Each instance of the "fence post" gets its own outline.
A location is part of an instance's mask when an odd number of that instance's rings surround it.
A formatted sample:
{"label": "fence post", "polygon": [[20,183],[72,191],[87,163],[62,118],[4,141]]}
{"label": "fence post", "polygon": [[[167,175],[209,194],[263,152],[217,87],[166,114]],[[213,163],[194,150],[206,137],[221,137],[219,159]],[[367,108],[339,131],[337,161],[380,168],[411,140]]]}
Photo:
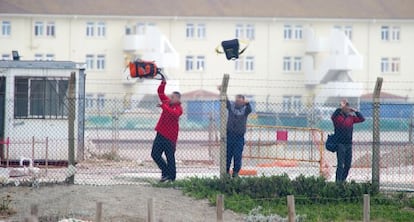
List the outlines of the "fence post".
{"label": "fence post", "polygon": [[369,194],[364,194],[364,199],[363,197],[364,201],[363,210],[364,211],[363,216],[363,222],[369,222],[370,220],[370,198]]}
{"label": "fence post", "polygon": [[97,202],[96,205],[96,209],[95,222],[101,222],[102,220],[102,202]]}
{"label": "fence post", "polygon": [[229,79],[229,74],[224,74],[223,77],[221,86],[220,91],[220,102],[221,100],[220,109],[220,178],[224,178],[227,174],[226,169],[226,139],[227,141],[226,134],[227,127],[226,125],[227,121],[226,118],[226,114],[227,108],[226,110],[227,102],[227,91]]}
{"label": "fence post", "polygon": [[380,112],[380,94],[382,86],[383,78],[379,77],[378,76],[375,86],[373,94],[373,134],[372,157],[372,183],[374,187],[374,188],[379,189],[380,177],[380,124],[379,120]]}
{"label": "fence post", "polygon": [[224,220],[223,214],[224,212],[224,196],[223,194],[219,194],[218,196],[217,194],[216,204],[217,220],[217,222],[223,222]]}
{"label": "fence post", "polygon": [[83,161],[84,159],[84,143],[85,113],[85,83],[86,77],[84,68],[79,69],[78,87],[79,93],[78,92],[79,98],[78,103],[77,124],[78,122],[77,131],[77,161]]}
{"label": "fence post", "polygon": [[[75,96],[76,81],[75,72],[72,72],[70,77],[69,86],[69,92],[68,113],[68,163],[68,167],[70,170],[70,167],[74,167],[75,163],[75,140],[74,136],[75,120],[76,115],[75,111],[76,103],[75,105],[76,94]],[[66,181],[70,184],[74,184],[74,174],[70,173]]]}
{"label": "fence post", "polygon": [[148,198],[147,205],[147,211],[148,209],[147,216],[148,217],[147,220],[149,222],[153,222],[155,221],[153,207],[153,200],[151,197],[149,200]]}
{"label": "fence post", "polygon": [[293,195],[289,195],[287,196],[288,212],[288,221],[291,222],[295,222],[296,218],[295,207],[295,202],[294,197]]}

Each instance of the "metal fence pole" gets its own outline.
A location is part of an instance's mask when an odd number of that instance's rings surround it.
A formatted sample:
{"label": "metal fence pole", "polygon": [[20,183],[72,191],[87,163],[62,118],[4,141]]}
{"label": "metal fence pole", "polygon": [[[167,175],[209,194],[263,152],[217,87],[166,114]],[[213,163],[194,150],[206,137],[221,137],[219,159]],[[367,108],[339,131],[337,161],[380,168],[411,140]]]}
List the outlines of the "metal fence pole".
{"label": "metal fence pole", "polygon": [[[69,88],[68,119],[68,169],[70,170],[75,164],[75,140],[74,136],[76,112],[75,110],[76,104],[75,105],[76,94],[75,96],[76,81],[75,72],[72,72],[70,78],[69,84]],[[70,184],[74,184],[74,174],[69,174],[67,181]]]}
{"label": "metal fence pole", "polygon": [[372,183],[374,187],[378,189],[379,188],[380,176],[380,124],[379,120],[380,114],[380,94],[382,86],[383,78],[379,77],[378,76],[376,83],[373,95],[373,134],[372,157]]}
{"label": "metal fence pole", "polygon": [[226,171],[226,139],[227,141],[226,134],[227,127],[226,125],[227,121],[226,117],[226,113],[227,109],[226,110],[227,102],[227,91],[229,79],[229,74],[224,74],[223,77],[221,86],[220,91],[220,102],[221,100],[220,109],[220,178],[224,178],[225,177],[227,172]]}

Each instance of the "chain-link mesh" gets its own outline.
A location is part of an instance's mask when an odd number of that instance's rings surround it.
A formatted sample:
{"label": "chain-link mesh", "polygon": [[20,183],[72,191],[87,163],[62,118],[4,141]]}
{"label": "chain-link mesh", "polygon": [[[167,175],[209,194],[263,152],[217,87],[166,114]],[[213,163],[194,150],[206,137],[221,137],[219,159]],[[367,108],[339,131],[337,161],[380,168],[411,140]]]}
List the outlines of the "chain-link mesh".
{"label": "chain-link mesh", "polygon": [[[86,105],[84,129],[78,127],[81,120],[75,119],[75,149],[76,165],[71,167],[68,161],[68,113],[58,116],[28,116],[24,118],[15,115],[20,112],[7,107],[16,107],[16,100],[6,100],[5,111],[11,118],[5,120],[5,136],[1,141],[1,172],[2,180],[16,183],[29,182],[64,182],[70,175],[75,174],[75,184],[115,184],[140,183],[159,179],[161,174],[151,157],[152,144],[156,134],[154,129],[160,116],[161,110],[157,105],[160,101],[156,95],[146,96],[140,101],[127,101],[120,99],[86,101],[98,105],[91,108]],[[339,104],[339,99],[333,103],[291,106],[284,103],[256,102],[252,101],[253,113],[249,115],[243,158],[243,163],[240,175],[250,176],[273,175],[286,173],[293,178],[301,174],[307,175],[322,176],[334,182],[337,162],[336,154],[326,150],[324,144],[328,134],[333,133],[334,129],[331,116]],[[214,100],[182,100],[184,112],[180,119],[180,130],[176,149],[177,179],[193,176],[219,176],[220,168],[220,102],[218,98]],[[414,189],[414,177],[413,116],[413,105],[405,103],[383,103],[380,108],[381,112],[380,127],[380,186],[401,189]],[[372,143],[372,102],[361,102],[356,105],[366,120],[354,125],[352,166],[347,180],[364,181],[371,181]]]}

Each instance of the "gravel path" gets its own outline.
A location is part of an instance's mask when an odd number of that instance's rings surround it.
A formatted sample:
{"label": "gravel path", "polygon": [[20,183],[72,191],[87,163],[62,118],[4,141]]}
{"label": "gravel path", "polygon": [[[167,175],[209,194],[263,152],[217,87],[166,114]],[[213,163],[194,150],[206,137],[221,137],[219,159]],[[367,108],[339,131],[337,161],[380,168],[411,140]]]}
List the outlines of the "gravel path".
{"label": "gravel path", "polygon": [[[141,185],[130,186],[126,185],[108,186],[71,186],[58,185],[54,186],[44,186],[36,189],[27,187],[8,187],[0,188],[0,198],[10,194],[12,201],[12,207],[18,212],[12,217],[3,221],[23,221],[25,217],[30,211],[30,204],[38,204],[40,221],[58,221],[63,218],[71,217],[84,220],[94,221],[97,201],[103,202],[103,221],[125,222],[129,221],[134,222],[146,221],[147,213],[147,200],[152,197],[154,201],[154,209],[155,221],[175,222],[200,221],[215,221],[216,217],[216,208],[209,205],[206,200],[195,200],[182,194],[180,190],[157,188]],[[225,221],[243,221],[243,216],[234,213],[230,211],[225,211],[224,217]]]}

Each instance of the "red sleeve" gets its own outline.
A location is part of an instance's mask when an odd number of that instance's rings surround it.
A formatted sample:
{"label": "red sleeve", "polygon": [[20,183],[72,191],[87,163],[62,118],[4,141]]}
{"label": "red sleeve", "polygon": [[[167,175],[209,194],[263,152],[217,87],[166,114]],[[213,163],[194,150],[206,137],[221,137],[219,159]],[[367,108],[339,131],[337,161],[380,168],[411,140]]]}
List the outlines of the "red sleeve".
{"label": "red sleeve", "polygon": [[179,105],[174,107],[170,107],[168,103],[163,103],[161,106],[162,110],[167,112],[178,118],[179,117],[182,115],[183,111],[181,106]]}
{"label": "red sleeve", "polygon": [[162,81],[159,86],[158,89],[158,95],[160,99],[163,104],[165,103],[169,103],[170,101],[170,99],[166,96],[164,91],[165,91],[166,82],[164,82]]}
{"label": "red sleeve", "polygon": [[354,113],[357,115],[353,117],[353,122],[356,123],[364,122],[365,120],[364,116],[359,112]]}

